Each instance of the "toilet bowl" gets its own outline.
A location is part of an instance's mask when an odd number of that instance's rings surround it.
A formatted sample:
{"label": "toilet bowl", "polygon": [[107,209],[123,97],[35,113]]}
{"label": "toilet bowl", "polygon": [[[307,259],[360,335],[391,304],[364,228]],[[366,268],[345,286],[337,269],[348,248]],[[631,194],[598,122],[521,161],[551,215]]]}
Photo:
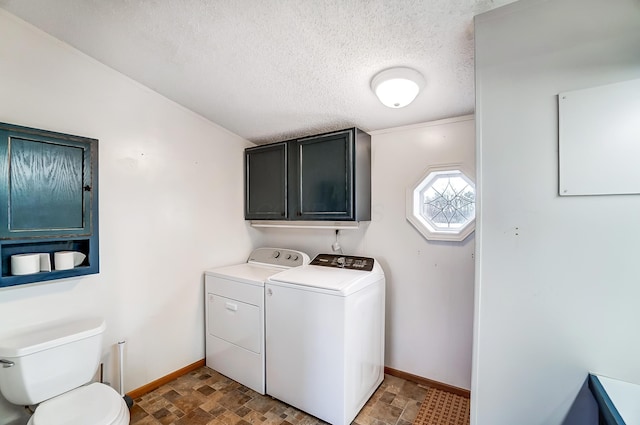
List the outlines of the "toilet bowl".
{"label": "toilet bowl", "polygon": [[41,403],[31,417],[27,425],[128,425],[130,420],[129,411],[125,401],[114,389],[106,385],[98,383],[92,383]]}
{"label": "toilet bowl", "polygon": [[129,425],[130,415],[126,402],[113,388],[101,383],[90,383],[98,366],[102,350],[102,335],[106,327],[103,319],[96,318],[69,320],[32,327],[11,335],[0,335],[0,393],[11,403],[19,405],[37,405],[27,425]]}

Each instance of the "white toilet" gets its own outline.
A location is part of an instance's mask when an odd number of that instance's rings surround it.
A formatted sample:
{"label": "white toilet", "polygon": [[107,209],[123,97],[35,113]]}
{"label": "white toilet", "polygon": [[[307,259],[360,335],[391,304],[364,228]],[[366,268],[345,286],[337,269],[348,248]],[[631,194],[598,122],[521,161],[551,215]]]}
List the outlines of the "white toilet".
{"label": "white toilet", "polygon": [[93,383],[86,385],[94,376],[100,361],[102,349],[102,335],[106,327],[103,318],[85,318],[53,323],[31,328],[17,334],[0,336],[0,392],[11,403],[18,405],[38,405],[27,425],[128,425],[130,420],[129,411],[125,401],[113,388],[101,383]]}

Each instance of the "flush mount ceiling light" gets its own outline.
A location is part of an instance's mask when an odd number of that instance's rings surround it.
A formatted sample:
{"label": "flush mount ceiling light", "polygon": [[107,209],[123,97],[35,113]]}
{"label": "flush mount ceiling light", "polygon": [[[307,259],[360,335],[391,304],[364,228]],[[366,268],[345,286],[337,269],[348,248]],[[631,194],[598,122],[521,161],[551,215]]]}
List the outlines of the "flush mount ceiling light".
{"label": "flush mount ceiling light", "polygon": [[401,108],[406,106],[414,100],[424,86],[425,82],[424,77],[417,71],[413,69],[404,67],[397,67],[385,70],[375,75],[371,82],[371,87],[373,91],[382,103],[386,106],[393,108]]}

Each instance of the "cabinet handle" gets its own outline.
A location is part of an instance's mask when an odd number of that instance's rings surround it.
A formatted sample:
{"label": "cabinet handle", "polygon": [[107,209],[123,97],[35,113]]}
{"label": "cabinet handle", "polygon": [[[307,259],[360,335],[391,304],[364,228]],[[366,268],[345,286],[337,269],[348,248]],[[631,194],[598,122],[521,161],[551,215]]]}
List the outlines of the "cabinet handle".
{"label": "cabinet handle", "polygon": [[92,186],[86,185],[83,187],[84,191],[91,191],[92,188],[90,187]]}
{"label": "cabinet handle", "polygon": [[228,302],[226,302],[225,305],[226,309],[230,310],[231,311],[237,311],[238,307],[237,304],[232,303]]}

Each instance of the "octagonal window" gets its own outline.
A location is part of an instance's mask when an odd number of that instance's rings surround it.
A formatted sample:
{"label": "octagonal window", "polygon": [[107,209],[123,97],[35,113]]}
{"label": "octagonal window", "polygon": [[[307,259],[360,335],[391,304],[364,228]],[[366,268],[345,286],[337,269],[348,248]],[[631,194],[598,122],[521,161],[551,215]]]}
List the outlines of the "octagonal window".
{"label": "octagonal window", "polygon": [[475,228],[475,184],[461,169],[450,167],[431,167],[427,172],[407,193],[407,219],[429,240],[453,240],[460,241],[466,238]]}

